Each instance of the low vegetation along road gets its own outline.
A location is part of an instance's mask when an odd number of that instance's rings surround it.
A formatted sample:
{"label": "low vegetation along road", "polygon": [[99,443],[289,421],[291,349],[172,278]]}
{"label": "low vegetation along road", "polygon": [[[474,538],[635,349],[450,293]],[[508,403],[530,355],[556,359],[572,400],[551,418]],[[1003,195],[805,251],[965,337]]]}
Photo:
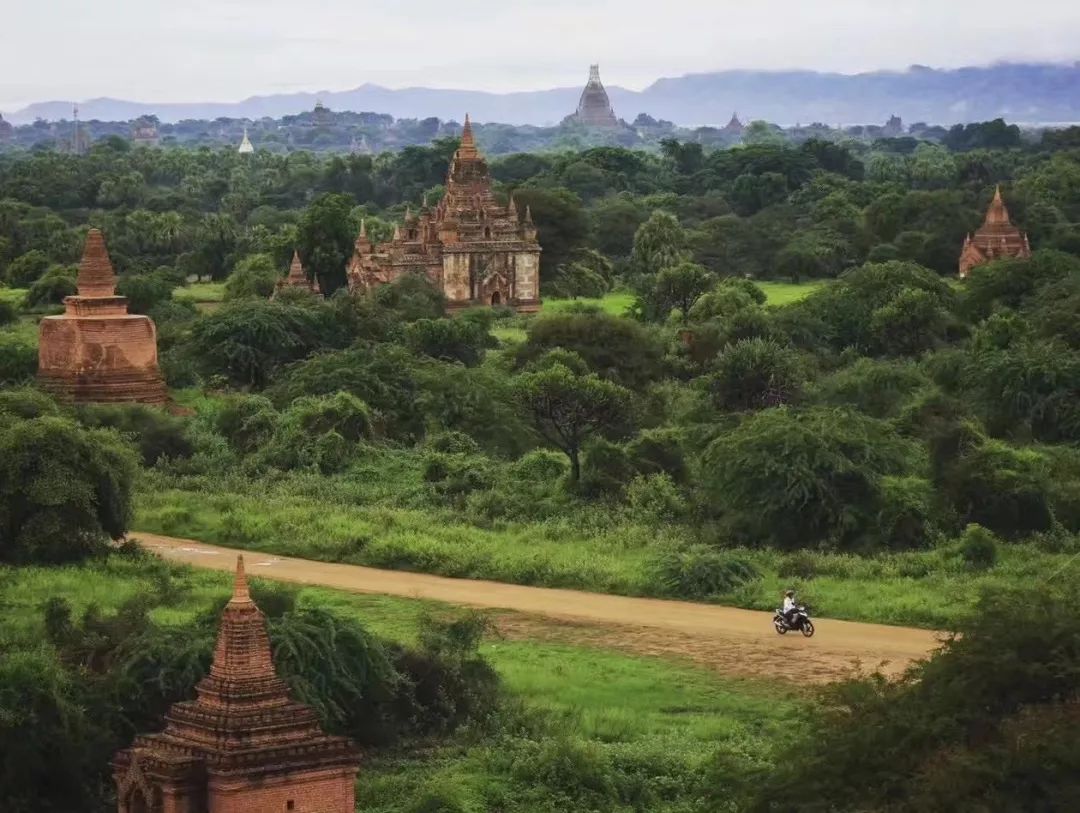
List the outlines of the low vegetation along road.
{"label": "low vegetation along road", "polygon": [[306,560],[215,546],[196,541],[143,533],[132,533],[146,548],[169,560],[204,568],[232,571],[236,555],[243,552],[249,575],[355,592],[423,599],[496,611],[497,626],[507,637],[541,637],[661,656],[685,657],[727,673],[752,676],[774,675],[802,681],[820,682],[841,677],[857,666],[894,673],[931,652],[940,642],[941,635],[925,630],[815,618],[817,633],[811,640],[794,633],[779,637],[772,628],[770,613],[687,602],[617,596],[444,577]]}

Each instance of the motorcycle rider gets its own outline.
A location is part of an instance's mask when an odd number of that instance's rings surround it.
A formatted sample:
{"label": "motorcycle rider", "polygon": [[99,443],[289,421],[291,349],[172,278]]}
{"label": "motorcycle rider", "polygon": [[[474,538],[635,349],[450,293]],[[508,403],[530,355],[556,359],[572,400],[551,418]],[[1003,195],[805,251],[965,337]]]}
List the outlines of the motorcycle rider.
{"label": "motorcycle rider", "polygon": [[794,628],[795,624],[795,620],[799,610],[798,606],[795,599],[795,593],[792,589],[785,592],[782,608],[782,613],[786,622],[789,627]]}

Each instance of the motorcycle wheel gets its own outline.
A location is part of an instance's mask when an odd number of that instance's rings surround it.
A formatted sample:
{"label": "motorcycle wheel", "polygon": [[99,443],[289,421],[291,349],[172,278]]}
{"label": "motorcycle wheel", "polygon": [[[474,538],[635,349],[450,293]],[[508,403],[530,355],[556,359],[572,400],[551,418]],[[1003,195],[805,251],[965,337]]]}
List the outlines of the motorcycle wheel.
{"label": "motorcycle wheel", "polygon": [[779,635],[784,635],[788,631],[786,627],[783,622],[779,621],[774,621],[774,627]]}
{"label": "motorcycle wheel", "polygon": [[814,624],[808,619],[804,621],[801,630],[803,635],[808,638],[813,636],[815,632]]}

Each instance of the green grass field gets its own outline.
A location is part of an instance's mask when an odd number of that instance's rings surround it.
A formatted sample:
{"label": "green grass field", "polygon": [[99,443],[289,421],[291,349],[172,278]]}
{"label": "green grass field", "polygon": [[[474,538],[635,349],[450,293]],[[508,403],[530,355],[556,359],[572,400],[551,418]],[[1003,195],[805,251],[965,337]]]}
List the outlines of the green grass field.
{"label": "green grass field", "polygon": [[[659,530],[598,509],[543,522],[499,524],[487,529],[471,525],[458,513],[420,507],[420,489],[405,459],[396,457],[336,478],[294,476],[248,484],[238,481],[208,483],[203,490],[183,490],[149,480],[139,495],[135,528],[144,531],[305,558],[461,577],[631,595],[670,595],[658,568],[658,557],[672,545],[693,541],[690,529],[674,527]],[[762,576],[726,592],[707,596],[710,601],[752,609],[771,610],[783,590],[794,586],[821,616],[946,629],[973,606],[983,588],[1080,576],[1080,560],[1067,553],[1050,553],[1030,544],[1002,547],[997,564],[986,572],[969,569],[954,546],[870,557],[809,552],[787,555],[773,550],[738,551]]]}
{"label": "green grass field", "polygon": [[801,283],[795,283],[771,281],[754,281],[767,294],[767,304],[779,306],[789,304],[804,298],[827,283],[821,280],[813,280]]}
{"label": "green grass field", "polygon": [[[507,696],[506,708],[494,731],[461,731],[451,742],[433,746],[419,743],[367,757],[358,789],[360,807],[366,811],[463,810],[545,811],[594,809],[582,803],[567,807],[554,800],[557,793],[592,793],[598,776],[607,792],[637,798],[643,803],[602,809],[688,812],[707,784],[717,753],[746,767],[767,763],[775,747],[801,726],[808,700],[786,687],[725,678],[699,667],[538,640],[504,640],[490,636],[480,648],[501,676]],[[0,644],[39,640],[43,633],[40,608],[51,596],[64,596],[78,613],[93,602],[108,612],[139,593],[169,591],[171,607],[154,611],[158,623],[182,625],[230,590],[228,574],[158,566],[115,556],[92,564],[55,568],[0,568],[5,621],[0,627]],[[421,614],[449,608],[428,602],[301,588],[298,606],[320,606],[356,619],[381,637],[409,644],[414,639]],[[443,806],[421,807],[419,799],[443,797]],[[551,786],[550,769],[559,777],[558,786]]]}
{"label": "green grass field", "polygon": [[28,289],[0,287],[0,301],[7,302],[17,307],[22,307],[28,293]]}
{"label": "green grass field", "polygon": [[212,282],[210,283],[195,283],[174,289],[172,298],[183,301],[190,301],[196,303],[219,303],[224,301],[225,293],[225,282]]}
{"label": "green grass field", "polygon": [[[608,313],[615,315],[624,315],[634,302],[636,296],[624,291],[610,293],[601,298],[557,299],[544,299],[543,312],[558,312],[577,305],[589,305],[598,307]],[[800,283],[793,283],[770,281],[754,281],[768,296],[767,302],[771,305],[783,305],[800,300],[827,283],[819,280]]]}

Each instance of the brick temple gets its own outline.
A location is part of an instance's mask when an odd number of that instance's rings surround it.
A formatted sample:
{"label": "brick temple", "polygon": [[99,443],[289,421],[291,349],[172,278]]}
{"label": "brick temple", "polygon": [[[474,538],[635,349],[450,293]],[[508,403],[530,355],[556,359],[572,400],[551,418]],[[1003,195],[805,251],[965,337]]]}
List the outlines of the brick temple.
{"label": "brick temple", "polygon": [[592,127],[615,127],[619,124],[608,95],[602,83],[600,78],[598,65],[591,65],[588,80],[580,98],[576,112],[567,118],[566,122],[574,122]]}
{"label": "brick temple", "polygon": [[174,704],[166,715],[162,733],[137,736],[132,746],[115,755],[112,765],[120,813],[355,813],[355,782],[361,756],[349,739],[324,734],[311,707],[290,700],[286,684],[275,674],[265,618],[249,594],[242,557],[238,557],[233,595],[223,611],[210,673],[196,686],[197,699]]}
{"label": "brick temple", "polygon": [[279,292],[286,289],[299,290],[316,295],[321,295],[320,287],[316,277],[309,278],[301,262],[298,253],[295,249],[288,274],[277,280],[272,298],[277,296]]}
{"label": "brick temple", "polygon": [[1027,235],[1012,224],[1002,196],[1000,186],[998,186],[985,218],[983,226],[972,235],[968,235],[965,240],[959,262],[959,277],[966,278],[973,268],[1000,258],[1026,258],[1032,255]]}
{"label": "brick temple", "polygon": [[520,312],[536,312],[542,304],[539,295],[539,263],[541,250],[529,208],[521,218],[512,197],[505,207],[496,200],[487,163],[477,148],[470,121],[467,115],[461,142],[452,159],[447,178],[445,195],[433,211],[425,204],[417,214],[409,211],[389,242],[372,245],[362,224],[347,271],[348,284],[351,291],[367,291],[411,273],[423,274],[445,295],[450,312],[477,305],[506,305]]}
{"label": "brick temple", "polygon": [[78,402],[166,404],[168,395],[158,364],[155,324],[145,315],[128,314],[127,298],[116,295],[116,278],[101,231],[92,228],[88,233],[77,277],[77,295],[65,297],[65,314],[42,318],[39,327],[39,357],[38,382],[61,399]]}

